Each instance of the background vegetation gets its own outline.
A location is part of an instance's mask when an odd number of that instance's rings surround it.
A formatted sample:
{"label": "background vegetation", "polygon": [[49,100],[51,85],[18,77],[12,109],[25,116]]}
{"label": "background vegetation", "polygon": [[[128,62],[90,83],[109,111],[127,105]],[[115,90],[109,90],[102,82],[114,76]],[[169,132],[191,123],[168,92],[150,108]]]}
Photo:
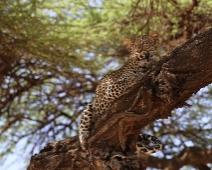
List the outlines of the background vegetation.
{"label": "background vegetation", "polygon": [[[28,163],[30,156],[39,150],[49,142],[64,139],[78,134],[78,124],[81,112],[86,104],[91,101],[97,84],[100,78],[109,71],[117,68],[127,60],[128,52],[121,42],[124,37],[131,38],[137,35],[148,34],[154,31],[159,32],[158,58],[194,36],[210,27],[212,23],[212,2],[207,0],[112,0],[38,0],[0,0],[0,136],[0,163],[3,164],[5,160],[10,159],[11,153],[16,154],[13,149],[17,148],[25,151],[24,155]],[[212,89],[210,85],[193,96],[188,102],[192,107],[185,107],[175,111],[170,119],[157,121],[145,128],[144,132],[159,136],[164,145],[164,150],[156,155],[169,158],[177,154],[187,146],[198,146],[204,148],[211,148],[212,140],[212,103]],[[192,165],[193,169],[199,166]],[[189,169],[189,165],[184,168]],[[206,165],[212,168],[210,164]]]}

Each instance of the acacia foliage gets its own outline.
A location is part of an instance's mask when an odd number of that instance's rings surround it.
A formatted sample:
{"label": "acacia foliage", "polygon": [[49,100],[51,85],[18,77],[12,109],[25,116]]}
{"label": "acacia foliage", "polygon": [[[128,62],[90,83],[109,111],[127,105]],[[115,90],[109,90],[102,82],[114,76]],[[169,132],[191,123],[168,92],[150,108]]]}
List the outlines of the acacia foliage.
{"label": "acacia foliage", "polygon": [[[51,141],[60,140],[78,134],[78,121],[84,106],[91,101],[96,86],[100,77],[110,70],[114,69],[124,62],[129,52],[122,45],[122,39],[126,37],[131,38],[136,35],[147,34],[156,30],[160,35],[159,39],[158,56],[161,56],[209,27],[212,22],[212,2],[205,0],[183,0],[179,1],[169,0],[138,0],[126,1],[118,0],[114,1],[110,0],[95,1],[87,0],[63,0],[59,2],[55,0],[28,0],[1,0],[0,5],[0,87],[0,113],[1,143],[3,147],[1,151],[1,157],[8,155],[22,138],[26,145],[32,153]],[[161,155],[165,157],[171,157],[187,146],[193,145],[207,148],[211,146],[211,125],[212,117],[210,112],[211,108],[210,100],[211,96],[211,87],[209,86],[195,96],[188,102],[193,107],[180,109],[174,113],[172,118],[162,121],[158,121],[148,126],[145,131],[161,137],[165,147]]]}

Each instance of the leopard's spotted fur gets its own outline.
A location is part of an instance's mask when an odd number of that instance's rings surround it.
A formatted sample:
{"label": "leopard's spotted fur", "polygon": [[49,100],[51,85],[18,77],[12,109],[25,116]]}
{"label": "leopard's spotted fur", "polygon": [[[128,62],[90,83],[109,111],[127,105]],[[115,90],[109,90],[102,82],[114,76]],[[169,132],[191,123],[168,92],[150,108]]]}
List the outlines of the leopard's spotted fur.
{"label": "leopard's spotted fur", "polygon": [[94,101],[86,106],[85,110],[83,111],[80,123],[80,134],[79,139],[82,147],[86,147],[86,142],[89,137],[90,133],[92,130],[93,125],[98,118],[110,107],[114,100],[116,100],[122,96],[128,89],[132,87],[136,80],[142,79],[142,75],[147,71],[150,60],[152,60],[155,50],[155,44],[154,46],[155,36],[143,36],[139,36],[132,40],[125,39],[125,43],[126,47],[130,50],[130,56],[127,61],[125,65],[124,65],[119,69],[110,73],[103,77],[96,89]]}

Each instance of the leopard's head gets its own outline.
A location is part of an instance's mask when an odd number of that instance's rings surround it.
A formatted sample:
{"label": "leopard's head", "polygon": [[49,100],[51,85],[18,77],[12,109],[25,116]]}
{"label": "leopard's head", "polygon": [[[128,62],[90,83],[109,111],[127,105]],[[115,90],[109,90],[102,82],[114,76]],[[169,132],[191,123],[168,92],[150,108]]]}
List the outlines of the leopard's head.
{"label": "leopard's head", "polygon": [[125,38],[123,41],[124,41],[124,44],[130,52],[132,54],[141,59],[146,58],[148,58],[154,55],[157,41],[158,39],[158,35],[159,34],[155,33],[148,36],[144,35],[135,37],[133,40]]}

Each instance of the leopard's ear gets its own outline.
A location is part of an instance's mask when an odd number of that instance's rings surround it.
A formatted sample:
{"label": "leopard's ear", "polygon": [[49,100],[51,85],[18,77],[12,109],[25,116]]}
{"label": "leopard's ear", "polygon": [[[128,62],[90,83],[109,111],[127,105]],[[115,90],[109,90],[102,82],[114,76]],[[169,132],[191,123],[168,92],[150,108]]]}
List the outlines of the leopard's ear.
{"label": "leopard's ear", "polygon": [[123,44],[129,51],[130,49],[130,48],[132,40],[127,38],[123,38]]}
{"label": "leopard's ear", "polygon": [[151,33],[151,35],[150,33],[148,37],[152,40],[155,45],[157,44],[159,39],[159,35],[158,32],[155,31]]}

